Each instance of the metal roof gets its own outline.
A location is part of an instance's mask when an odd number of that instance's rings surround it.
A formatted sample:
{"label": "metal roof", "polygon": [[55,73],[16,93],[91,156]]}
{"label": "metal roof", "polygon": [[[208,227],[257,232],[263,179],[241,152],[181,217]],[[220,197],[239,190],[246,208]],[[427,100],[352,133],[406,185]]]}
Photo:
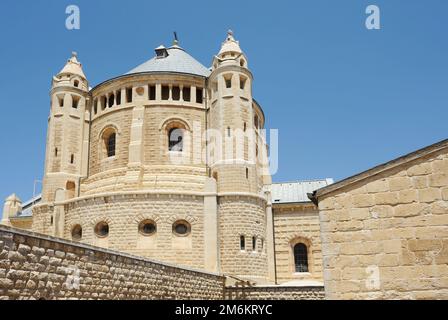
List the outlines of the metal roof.
{"label": "metal roof", "polygon": [[168,55],[167,57],[155,57],[135,68],[127,73],[126,75],[139,73],[160,72],[172,72],[190,74],[202,76],[207,78],[211,73],[211,71],[187,53],[179,46],[175,45],[167,49]]}
{"label": "metal roof", "polygon": [[27,201],[22,204],[22,211],[18,213],[17,212],[16,218],[32,217],[32,208],[42,200],[42,195],[38,195],[33,198]]}
{"label": "metal roof", "polygon": [[292,203],[307,202],[311,202],[307,195],[308,194],[334,183],[334,180],[330,178],[326,179],[306,181],[301,181],[286,183],[273,183],[271,188],[272,198],[272,203]]}

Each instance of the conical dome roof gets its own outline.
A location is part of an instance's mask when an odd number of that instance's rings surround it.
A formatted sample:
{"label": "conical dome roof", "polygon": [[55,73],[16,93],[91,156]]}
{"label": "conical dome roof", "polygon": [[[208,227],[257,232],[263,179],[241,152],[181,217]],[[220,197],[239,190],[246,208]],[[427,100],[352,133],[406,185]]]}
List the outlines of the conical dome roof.
{"label": "conical dome roof", "polygon": [[9,196],[6,200],[8,202],[21,202],[20,198],[15,194],[13,194]]}
{"label": "conical dome roof", "polygon": [[219,55],[221,55],[225,53],[242,53],[242,51],[239,45],[239,41],[236,41],[231,30],[229,30],[228,33],[227,37],[225,41],[222,45]]}
{"label": "conical dome roof", "polygon": [[70,74],[77,75],[85,79],[86,79],[86,77],[82,69],[82,64],[78,61],[76,52],[73,52],[71,57],[66,64],[59,74]]}
{"label": "conical dome roof", "polygon": [[156,49],[156,56],[148,61],[135,68],[127,73],[126,74],[146,73],[155,72],[167,72],[182,73],[202,76],[207,77],[210,75],[211,71],[191,56],[182,48],[176,44],[168,49],[163,46],[161,46]]}

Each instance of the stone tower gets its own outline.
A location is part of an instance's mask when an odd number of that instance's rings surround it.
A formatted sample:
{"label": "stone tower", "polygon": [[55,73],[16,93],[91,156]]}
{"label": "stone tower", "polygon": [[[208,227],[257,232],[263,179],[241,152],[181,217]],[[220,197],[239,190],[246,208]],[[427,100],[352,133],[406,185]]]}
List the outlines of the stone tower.
{"label": "stone tower", "polygon": [[209,164],[212,177],[216,178],[219,197],[218,209],[219,215],[218,223],[220,248],[221,272],[259,280],[267,278],[266,229],[266,198],[263,192],[263,177],[257,165],[258,148],[263,148],[257,144],[257,136],[261,127],[261,117],[256,114],[256,104],[252,97],[252,74],[248,68],[247,59],[230,30],[220,51],[213,61],[212,73],[209,79],[209,127],[211,131],[209,139]]}
{"label": "stone tower", "polygon": [[252,97],[252,75],[247,66],[247,60],[238,43],[230,30],[227,37],[218,55],[213,60],[213,71],[209,79],[210,113],[210,129],[215,130],[215,134],[211,134],[210,162],[212,172],[218,183],[218,191],[223,192],[227,191],[252,192],[257,192],[256,171],[253,161],[249,161],[250,153],[254,148],[249,149],[249,132],[253,130]]}
{"label": "stone tower", "polygon": [[[59,202],[77,197],[81,178],[87,176],[88,140],[89,113],[87,109],[89,86],[81,65],[74,52],[63,69],[52,79],[51,98],[51,108],[48,123],[45,170],[43,185],[42,198],[44,202]],[[57,220],[64,220],[57,216],[57,209],[54,216],[49,217],[53,229],[51,233],[58,235]]]}
{"label": "stone tower", "polygon": [[6,225],[10,225],[10,223],[9,219],[16,216],[18,212],[20,212],[22,208],[22,201],[18,198],[16,194],[11,194],[5,201],[4,207],[3,210],[3,216],[1,224]]}

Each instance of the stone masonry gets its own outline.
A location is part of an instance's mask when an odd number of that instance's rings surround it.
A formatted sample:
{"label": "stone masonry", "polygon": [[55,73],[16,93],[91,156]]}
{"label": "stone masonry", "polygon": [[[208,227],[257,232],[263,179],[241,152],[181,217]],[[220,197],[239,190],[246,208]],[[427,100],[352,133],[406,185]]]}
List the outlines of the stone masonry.
{"label": "stone masonry", "polygon": [[12,228],[0,226],[0,300],[76,300],[80,299],[99,300],[143,300],[162,299],[185,300],[238,300],[266,299],[270,300],[291,299],[323,299],[323,287],[280,287],[276,286],[260,287],[226,287],[226,276],[184,268],[106,249],[55,238]]}
{"label": "stone masonry", "polygon": [[330,299],[448,299],[448,139],[441,142],[317,191],[314,196],[319,202],[326,297]]}
{"label": "stone masonry", "polygon": [[108,250],[36,234],[0,226],[0,299],[41,299],[45,300],[62,299],[117,299],[121,300],[176,299],[188,300],[193,299],[223,299],[225,277],[216,274],[178,268],[173,265],[159,263],[154,261]]}

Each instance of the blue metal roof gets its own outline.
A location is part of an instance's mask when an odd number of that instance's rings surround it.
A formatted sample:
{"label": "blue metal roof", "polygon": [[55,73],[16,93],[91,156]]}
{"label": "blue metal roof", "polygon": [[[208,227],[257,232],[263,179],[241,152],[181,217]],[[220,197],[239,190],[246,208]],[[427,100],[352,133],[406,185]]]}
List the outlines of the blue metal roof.
{"label": "blue metal roof", "polygon": [[18,213],[16,217],[19,218],[32,217],[32,208],[42,200],[42,196],[40,195],[38,195],[33,198],[27,201],[22,204],[22,211]]}
{"label": "blue metal roof", "polygon": [[157,57],[157,56],[126,73],[127,75],[132,74],[140,73],[161,72],[170,72],[190,74],[202,76],[207,78],[211,73],[211,71],[187,53],[179,46],[176,45],[167,49],[168,55],[165,57]]}
{"label": "blue metal roof", "polygon": [[282,183],[273,183],[271,188],[272,198],[272,203],[292,203],[307,202],[311,202],[307,195],[307,194],[319,189],[327,186],[334,183],[334,179],[321,179],[323,180],[300,181],[296,182]]}

